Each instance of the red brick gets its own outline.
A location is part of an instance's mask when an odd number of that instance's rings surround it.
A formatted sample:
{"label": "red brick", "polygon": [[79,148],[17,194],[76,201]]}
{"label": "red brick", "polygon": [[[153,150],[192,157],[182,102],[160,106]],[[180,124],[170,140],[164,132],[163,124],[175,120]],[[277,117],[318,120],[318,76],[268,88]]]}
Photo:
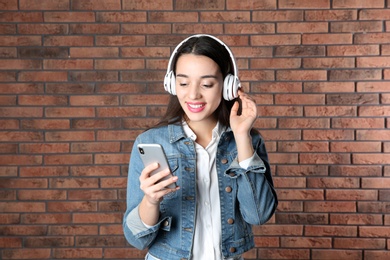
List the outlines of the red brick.
{"label": "red brick", "polygon": [[334,238],[334,248],[340,248],[361,249],[385,249],[386,246],[385,239],[377,239],[369,238],[371,239],[365,238]]}
{"label": "red brick", "polygon": [[[247,11],[224,12],[217,12],[207,11],[209,12],[204,12],[200,13],[200,21],[205,22],[250,22],[251,20],[250,15],[251,17],[251,13]],[[255,20],[255,18],[252,19]]]}
{"label": "red brick", "polygon": [[281,245],[282,247],[293,248],[331,248],[332,240],[331,238],[320,238],[300,237],[282,237],[281,240]]}
{"label": "red brick", "polygon": [[75,258],[83,258],[100,259],[103,254],[102,249],[100,248],[57,248],[53,249],[53,256],[56,258],[62,258],[66,259]]}
{"label": "red brick", "polygon": [[362,259],[362,250],[350,250],[322,249],[312,249],[311,259],[316,260],[314,259],[318,259],[326,260],[324,259],[331,260],[338,259],[349,260]]}
{"label": "red brick", "polygon": [[30,105],[42,106],[48,106],[63,105],[67,105],[68,102],[66,97],[64,96],[60,96],[40,95],[33,95],[35,96],[29,95],[30,96],[24,95],[19,95],[18,100],[18,104],[21,105],[25,105],[32,106]]}
{"label": "red brick", "polygon": [[8,154],[6,153],[12,154],[10,153],[14,154],[18,153],[18,145],[16,144],[0,144],[0,153],[3,153]]}
{"label": "red brick", "polygon": [[389,42],[390,38],[390,33],[380,33],[382,32],[374,33],[375,32],[371,33],[359,34],[354,35],[354,43],[357,44],[386,44]]}
{"label": "red brick", "polygon": [[[3,58],[16,58],[17,56],[17,49],[14,47],[0,47],[0,57]],[[8,29],[0,25],[0,31],[4,30],[4,33],[11,34],[13,34],[6,30]]]}
{"label": "red brick", "polygon": [[276,72],[276,78],[277,80],[286,81],[300,81],[319,80],[326,80],[327,76],[326,71],[320,70],[281,70]]}
{"label": "red brick", "polygon": [[69,33],[69,29],[67,25],[57,24],[19,24],[18,27],[18,32],[21,34],[67,34]]}
{"label": "red brick", "polygon": [[[299,201],[279,201],[278,207],[278,211],[279,210],[283,212],[290,212],[303,211],[303,202]],[[254,229],[255,231],[255,228]]]}
{"label": "red brick", "polygon": [[98,233],[98,227],[95,225],[72,225],[74,226],[66,225],[50,225],[48,228],[48,235],[58,235],[56,236],[63,235],[97,235]]}
{"label": "red brick", "polygon": [[76,223],[86,223],[90,224],[97,223],[106,223],[104,224],[113,223],[122,223],[122,214],[120,213],[76,213],[74,214],[73,215],[73,222]]}
{"label": "red brick", "polygon": [[72,154],[68,155],[69,154],[64,154],[62,155],[46,155],[44,156],[44,160],[46,165],[64,165],[83,164],[88,164],[92,163],[92,156],[87,154],[85,155]]}
{"label": "red brick", "polygon": [[106,190],[108,189],[102,190],[93,190],[91,189],[87,191],[83,190],[76,190],[70,191],[68,192],[69,196],[68,200],[78,200],[76,201],[83,200],[100,200],[104,201],[106,199],[110,200],[114,200],[118,199],[116,192],[116,190]]}
{"label": "red brick", "polygon": [[386,140],[390,140],[390,132],[386,130],[378,130],[372,129],[374,130],[358,130],[356,133],[356,140],[362,140],[366,141],[375,140],[382,141]]}
{"label": "red brick", "polygon": [[95,163],[98,164],[128,164],[129,159],[129,155],[127,154],[96,154],[95,157]]}
{"label": "red brick", "polygon": [[95,116],[95,112],[93,108],[89,108],[87,107],[83,108],[77,107],[79,108],[61,107],[54,107],[52,108],[47,108],[45,109],[45,113],[46,117],[66,118],[83,117],[93,117]]}
{"label": "red brick", "polygon": [[380,142],[359,142],[353,141],[355,142],[331,142],[330,145],[330,151],[333,152],[349,152],[353,153],[358,152],[381,152],[381,146],[382,146]]}
{"label": "red brick", "polygon": [[254,46],[265,46],[286,45],[296,45],[301,43],[301,39],[300,35],[296,34],[286,34],[284,35],[260,35],[262,36],[257,35],[253,35],[251,38],[251,45]]}
{"label": "red brick", "polygon": [[24,131],[15,132],[13,131],[1,131],[0,134],[0,141],[4,141],[8,142],[12,141],[13,142],[32,142],[43,141],[43,133],[41,132],[36,132],[30,131],[32,132]]}
{"label": "red brick", "polygon": [[303,11],[295,10],[290,10],[286,11],[280,10],[274,10],[272,11],[252,11],[252,20],[255,22],[277,21],[303,21]]}
{"label": "red brick", "polygon": [[0,248],[6,248],[10,249],[11,248],[21,248],[22,246],[22,238],[11,238],[7,237],[9,238],[0,238]]}
{"label": "red brick", "polygon": [[[43,16],[42,12],[24,12],[21,11],[17,12],[4,12],[0,18],[0,22],[6,22],[8,23],[13,22],[17,23],[18,22],[29,22],[34,23],[39,22],[43,22]],[[26,39],[27,37],[18,38],[21,39]],[[33,37],[37,40],[38,38]]]}
{"label": "red brick", "polygon": [[46,130],[53,129],[67,129],[71,126],[69,120],[65,119],[24,119],[22,120],[21,121],[21,129],[42,129]]}
{"label": "red brick", "polygon": [[83,152],[87,152],[91,153],[96,152],[119,152],[120,150],[120,143],[118,142],[91,142],[89,143],[72,143],[71,150],[71,151],[76,153]]}
{"label": "red brick", "polygon": [[353,130],[336,130],[330,129],[332,130],[303,130],[303,140],[354,140],[354,134]]}
{"label": "red brick", "polygon": [[343,237],[347,236],[348,237],[356,237],[357,235],[357,229],[356,227],[344,226],[333,226],[327,225],[329,226],[322,225],[318,225],[316,226],[306,226],[305,229],[305,235],[310,236],[316,237],[318,236],[329,237],[327,236]]}
{"label": "red brick", "polygon": [[119,12],[98,12],[96,15],[96,22],[103,23],[121,23],[130,22],[132,23],[147,22],[147,19],[146,12],[126,12],[123,11]]}
{"label": "red brick", "polygon": [[290,22],[282,23],[282,22],[277,24],[277,33],[323,33],[328,32],[328,23],[324,22]]}
{"label": "red brick", "polygon": [[55,94],[88,94],[93,93],[94,89],[94,85],[93,84],[85,83],[55,83],[57,84],[51,83],[46,83],[46,93]]}
{"label": "red brick", "polygon": [[360,182],[359,178],[348,177],[346,178],[342,177],[336,178],[338,177],[330,177],[332,178],[327,177],[323,177],[317,178],[313,177],[307,180],[307,187],[310,188],[324,188],[326,189],[331,188],[348,189],[355,188],[359,188],[360,184]]}
{"label": "red brick", "polygon": [[155,1],[149,0],[143,1],[123,0],[122,0],[123,4],[123,10],[173,10],[173,4],[172,0]]}
{"label": "red brick", "polygon": [[[303,34],[302,37],[302,44],[307,45],[313,45],[322,44],[320,45],[327,44],[351,44],[352,42],[352,35],[350,34],[338,34],[334,33],[330,34],[331,33],[323,34],[317,34],[313,33],[315,34]],[[332,46],[327,46],[328,48]]]}
{"label": "red brick", "polygon": [[265,248],[270,247],[270,248],[274,247],[278,247],[279,245],[279,239],[275,237],[267,237],[264,236],[260,237],[255,237],[254,240],[255,246],[258,247]]}
{"label": "red brick", "polygon": [[3,83],[5,84],[0,84],[0,93],[3,94],[30,94],[43,93],[43,84],[37,83]]}
{"label": "red brick", "polygon": [[356,20],[357,18],[357,10],[356,10],[350,9],[352,10],[306,10],[305,13],[305,20],[308,21],[341,21]]}
{"label": "red brick", "polygon": [[339,46],[327,46],[327,55],[330,56],[362,56],[375,55],[379,55],[380,51],[379,49],[379,45],[343,45]]}
{"label": "red brick", "polygon": [[45,166],[41,167],[37,166],[38,167],[20,167],[20,176],[23,177],[43,177],[64,176],[69,176],[69,167],[65,166],[57,166],[59,167],[53,166]]}
{"label": "red brick", "polygon": [[92,69],[94,68],[93,61],[94,60],[86,59],[73,59],[61,60],[57,59],[55,60],[44,60],[44,61],[43,65],[46,70],[87,70]]}
{"label": "red brick", "polygon": [[50,259],[51,257],[51,250],[49,249],[30,249],[25,248],[21,249],[9,249],[3,250],[2,255],[4,258],[2,259],[32,259],[30,258],[39,259]]}
{"label": "red brick", "polygon": [[313,200],[323,200],[324,198],[324,194],[322,190],[302,189],[288,189],[282,190],[284,189],[278,189],[277,191],[278,197],[281,200],[296,200],[300,201]]}
{"label": "red brick", "polygon": [[354,164],[386,164],[390,159],[390,154],[385,154],[378,153],[374,154],[353,154],[352,157]]}
{"label": "red brick", "polygon": [[33,237],[27,238],[24,242],[25,247],[30,248],[34,248],[34,247],[38,248],[43,247],[71,247],[75,245],[74,238],[74,237],[67,236],[69,237],[50,237],[44,236],[46,237]]}
{"label": "red brick", "polygon": [[76,176],[119,176],[120,174],[120,168],[117,166],[76,166],[72,167],[72,174]]}
{"label": "red brick", "polygon": [[339,200],[346,201],[348,200],[353,201],[362,200],[367,201],[372,200],[376,200],[378,196],[378,192],[374,190],[329,190],[329,188],[326,192],[326,200]]}
{"label": "red brick", "polygon": [[[179,22],[176,23],[174,23],[172,28],[172,32],[176,34],[188,34],[207,33],[213,35],[217,35],[221,34],[225,31],[230,32],[234,32],[235,28],[229,28],[228,30],[225,24],[225,30],[222,24],[201,24],[197,23],[191,24]],[[270,29],[273,26],[259,26],[259,30],[262,29],[262,31],[267,31],[269,27]],[[253,30],[251,25],[247,26],[248,31],[249,31]],[[244,28],[243,31],[245,31]]]}
{"label": "red brick", "polygon": [[51,0],[20,0],[19,3],[19,9],[22,10],[69,10],[69,1],[65,0],[49,1]]}
{"label": "red brick", "polygon": [[134,83],[98,83],[96,92],[99,93],[140,93],[145,92],[145,85],[141,83],[138,84]]}
{"label": "red brick", "polygon": [[390,227],[373,227],[365,226],[367,227],[362,226],[360,227],[359,228],[359,235],[362,237],[382,237],[387,238],[390,231]]}
{"label": "red brick", "polygon": [[77,47],[84,46],[93,46],[94,42],[94,38],[91,36],[45,36],[44,39],[44,45],[47,46],[79,46]]}
{"label": "red brick", "polygon": [[389,202],[375,202],[369,201],[371,202],[358,202],[359,212],[380,213],[385,213],[387,210],[389,206]]}
{"label": "red brick", "polygon": [[279,142],[278,147],[278,151],[281,152],[327,152],[329,151],[327,142]]}
{"label": "red brick", "polygon": [[331,106],[323,107],[317,106],[314,106],[310,107],[305,107],[305,115],[308,116],[314,116],[312,117],[319,116],[356,116],[357,112],[356,107],[352,106]]}
{"label": "red brick", "polygon": [[47,212],[88,212],[93,211],[91,212],[97,211],[97,202],[86,201],[68,202],[49,202],[51,201],[47,202]]}
{"label": "red brick", "polygon": [[310,250],[306,249],[292,249],[288,248],[290,249],[258,249],[258,255],[259,259],[310,259]]}
{"label": "red brick", "polygon": [[[390,257],[390,252],[387,250],[381,250],[383,251],[377,250],[371,250],[373,251],[368,250],[364,250],[364,257],[367,259],[376,259],[380,260],[381,259],[385,259]],[[388,244],[387,247],[389,247]]]}
{"label": "red brick", "polygon": [[16,0],[0,0],[1,11],[2,10],[4,11],[9,10],[18,10],[18,1]]}
{"label": "red brick", "polygon": [[[26,225],[21,225],[21,224],[18,220],[18,223],[12,223],[9,225],[0,227],[0,230],[2,235],[10,236],[26,236],[30,235],[31,236],[44,235],[46,234],[46,230],[47,228],[40,225],[31,225],[26,228]],[[16,214],[7,214],[4,216],[10,216]],[[14,224],[18,224],[19,225],[14,225]]]}
{"label": "red brick", "polygon": [[330,175],[333,176],[380,176],[382,171],[381,166],[371,166],[363,165],[357,166],[351,165],[341,166],[334,165],[330,166]]}
{"label": "red brick", "polygon": [[390,10],[386,9],[361,9],[363,10],[359,10],[359,19],[362,20],[389,20],[390,18]]}
{"label": "red brick", "polygon": [[0,65],[0,69],[5,70],[33,70],[40,69],[42,68],[42,64],[41,61],[36,60],[16,59],[3,59],[1,64]]}
{"label": "red brick", "polygon": [[319,153],[315,154],[300,154],[299,159],[300,163],[305,164],[349,164],[351,163],[350,156],[347,154],[332,154]]}
{"label": "red brick", "polygon": [[5,167],[0,167],[0,177],[16,177],[17,175],[18,170],[17,167],[7,166]]}
{"label": "red brick", "polygon": [[107,107],[109,108],[97,108],[97,113],[98,117],[109,117],[107,116],[114,117],[126,117],[130,115],[137,117],[146,116],[146,111],[144,107],[119,107],[111,108]]}
{"label": "red brick", "polygon": [[[114,57],[118,57],[119,55],[119,48],[115,47],[71,47],[70,50],[70,54],[69,56],[73,58],[100,58],[107,57],[105,58]],[[122,52],[123,54],[123,50],[122,48]]]}
{"label": "red brick", "polygon": [[358,80],[356,81],[363,80],[378,80],[382,79],[382,71],[379,69],[368,69],[362,70],[364,69],[354,70],[350,70],[333,70],[329,71],[329,80],[333,81],[338,80]]}
{"label": "red brick", "polygon": [[352,128],[356,129],[363,128],[384,128],[384,119],[382,118],[332,118],[332,127],[335,128]]}
{"label": "red brick", "polygon": [[358,214],[354,213],[356,214],[331,214],[330,217],[330,224],[339,225],[381,225],[383,224],[381,216],[376,214],[370,214],[372,215],[366,214]]}
{"label": "red brick", "polygon": [[0,211],[4,213],[9,212],[13,213],[17,212],[21,212],[25,213],[30,212],[44,212],[45,210],[45,203],[43,202],[0,202]]}
{"label": "red brick", "polygon": [[23,71],[21,72],[20,72],[18,77],[18,81],[39,82],[51,81],[58,82],[63,82],[68,80],[68,76],[67,72],[63,72],[57,71],[59,72],[53,71],[39,71],[33,72]]}
{"label": "red brick", "polygon": [[386,82],[358,82],[357,85],[357,92],[389,92],[388,83]]}
{"label": "red brick", "polygon": [[383,23],[380,21],[361,21],[347,22],[343,21],[345,22],[331,22],[330,27],[330,31],[333,32],[339,32],[343,33],[348,32],[382,32],[383,30]]}
{"label": "red brick", "polygon": [[1,41],[0,42],[0,46],[37,46],[42,45],[41,37],[39,36],[0,36]]}
{"label": "red brick", "polygon": [[20,153],[29,153],[33,154],[46,153],[68,153],[70,149],[69,148],[69,144],[61,143],[36,143],[34,144],[20,144]]}
{"label": "red brick", "polygon": [[70,32],[73,34],[119,34],[120,32],[120,28],[118,24],[98,24],[100,25],[94,24],[73,24],[71,25],[70,26]]}
{"label": "red brick", "polygon": [[262,0],[248,1],[241,1],[243,2],[231,0],[227,0],[226,2],[226,6],[228,10],[254,10],[271,9],[275,9],[276,7],[276,0],[266,0],[260,1]]}
{"label": "red brick", "polygon": [[52,200],[66,200],[67,196],[66,191],[60,190],[19,190],[18,193],[18,198],[21,200],[27,200],[36,201],[43,200],[41,201]]}
{"label": "red brick", "polygon": [[79,22],[95,22],[95,13],[93,12],[45,12],[44,14],[44,18],[45,22],[53,22],[51,23],[60,22],[62,23],[66,22],[70,23]]}
{"label": "red brick", "polygon": [[[15,72],[8,72],[0,71],[0,82],[4,82],[8,81],[6,82],[12,81],[12,82],[16,81],[16,77],[17,77]],[[4,91],[1,89],[2,85],[0,85],[0,91]]]}
{"label": "red brick", "polygon": [[0,104],[7,106],[17,105],[16,104],[16,96],[0,96]]}
{"label": "red brick", "polygon": [[381,8],[385,7],[384,5],[384,1],[382,0],[372,0],[367,2],[365,1],[344,0],[334,0],[332,6],[332,8],[336,9],[343,8],[351,9],[354,8]]}
{"label": "red brick", "polygon": [[72,11],[73,10],[121,10],[121,4],[120,0],[71,0]]}

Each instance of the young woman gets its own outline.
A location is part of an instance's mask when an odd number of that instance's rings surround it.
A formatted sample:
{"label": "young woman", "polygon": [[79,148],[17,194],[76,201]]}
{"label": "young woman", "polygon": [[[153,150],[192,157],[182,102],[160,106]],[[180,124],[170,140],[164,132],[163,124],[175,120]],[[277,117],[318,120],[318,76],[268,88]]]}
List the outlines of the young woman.
{"label": "young woman", "polygon": [[[274,189],[267,155],[264,142],[258,132],[252,128],[257,116],[256,104],[252,98],[241,90],[234,58],[230,50],[223,42],[211,35],[195,35],[186,39],[177,46],[170,59],[164,86],[172,94],[165,114],[159,124],[138,136],[131,154],[128,177],[127,204],[123,225],[125,237],[130,244],[140,249],[148,248],[148,253],[145,259],[160,259],[164,260],[187,259],[197,260],[208,259],[242,259],[241,255],[255,246],[251,225],[260,225],[268,221],[275,211],[277,204],[277,197]],[[171,170],[161,170],[156,174],[151,176],[151,172],[159,168],[157,163],[144,166],[137,149],[137,144],[158,143],[164,148]],[[176,188],[165,188],[172,183],[176,184]],[[173,177],[166,178],[171,172]]]}

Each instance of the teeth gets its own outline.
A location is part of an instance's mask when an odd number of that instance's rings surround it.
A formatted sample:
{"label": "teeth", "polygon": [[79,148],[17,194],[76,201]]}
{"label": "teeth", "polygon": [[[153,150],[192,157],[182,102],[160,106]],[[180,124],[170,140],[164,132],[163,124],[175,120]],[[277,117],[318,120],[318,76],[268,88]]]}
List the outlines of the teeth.
{"label": "teeth", "polygon": [[189,104],[190,107],[195,108],[199,108],[203,106],[202,104],[196,104],[198,105],[193,104]]}

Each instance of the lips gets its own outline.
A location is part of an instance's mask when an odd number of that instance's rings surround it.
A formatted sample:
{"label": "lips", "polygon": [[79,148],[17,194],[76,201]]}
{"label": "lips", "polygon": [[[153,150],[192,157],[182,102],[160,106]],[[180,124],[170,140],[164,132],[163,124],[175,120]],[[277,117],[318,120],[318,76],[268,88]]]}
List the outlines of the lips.
{"label": "lips", "polygon": [[206,103],[187,103],[187,107],[189,111],[194,113],[198,113],[204,110],[204,109],[206,105]]}

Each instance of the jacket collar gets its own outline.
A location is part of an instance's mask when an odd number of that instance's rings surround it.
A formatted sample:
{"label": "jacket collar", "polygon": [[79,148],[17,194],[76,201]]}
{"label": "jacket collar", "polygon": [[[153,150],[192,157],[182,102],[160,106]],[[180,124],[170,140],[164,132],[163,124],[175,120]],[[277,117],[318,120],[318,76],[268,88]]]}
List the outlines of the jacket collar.
{"label": "jacket collar", "polygon": [[[176,142],[183,138],[187,138],[187,137],[184,131],[182,124],[171,124],[167,126],[169,127],[168,128],[169,142],[172,143]],[[228,127],[225,131],[222,130],[223,126],[219,125],[219,129],[218,131],[221,136],[222,133],[222,135],[226,132],[230,132],[232,128]]]}

